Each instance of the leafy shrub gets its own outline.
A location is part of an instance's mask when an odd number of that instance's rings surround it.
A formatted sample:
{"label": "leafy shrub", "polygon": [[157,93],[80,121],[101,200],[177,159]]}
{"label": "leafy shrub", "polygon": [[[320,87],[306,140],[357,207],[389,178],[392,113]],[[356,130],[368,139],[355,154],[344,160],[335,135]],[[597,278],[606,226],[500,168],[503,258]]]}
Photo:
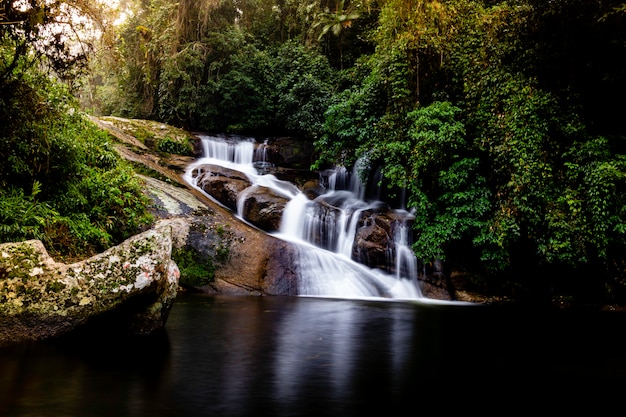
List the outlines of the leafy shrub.
{"label": "leafy shrub", "polygon": [[184,286],[196,287],[206,285],[214,281],[214,277],[215,267],[211,258],[202,259],[196,251],[186,248],[173,249],[172,258],[176,263],[180,271],[180,284]]}
{"label": "leafy shrub", "polygon": [[25,195],[23,190],[18,188],[11,188],[7,190],[0,189],[0,242],[13,241],[18,241],[30,239],[43,239],[46,226],[50,224],[59,215],[48,203],[37,201],[36,197],[40,190],[40,184],[35,181],[32,191],[30,195]]}
{"label": "leafy shrub", "polygon": [[5,95],[6,85],[1,85],[0,116],[4,128],[0,134],[0,151],[9,157],[0,162],[0,243],[35,238],[43,240],[56,255],[75,257],[87,256],[116,244],[136,233],[152,220],[147,210],[149,200],[142,192],[142,185],[128,164],[121,160],[106,135],[78,112],[67,90],[30,69],[24,73],[21,79],[11,82],[14,88]]}
{"label": "leafy shrub", "polygon": [[157,150],[161,152],[186,156],[192,156],[194,155],[192,146],[188,143],[190,142],[185,143],[166,137],[158,142],[157,146]]}

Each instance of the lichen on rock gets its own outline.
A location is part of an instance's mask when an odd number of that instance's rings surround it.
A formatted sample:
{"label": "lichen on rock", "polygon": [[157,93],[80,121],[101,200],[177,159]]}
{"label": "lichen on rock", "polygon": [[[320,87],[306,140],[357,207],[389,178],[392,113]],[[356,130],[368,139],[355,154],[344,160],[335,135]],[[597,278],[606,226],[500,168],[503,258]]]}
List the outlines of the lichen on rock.
{"label": "lichen on rock", "polygon": [[61,335],[86,324],[95,317],[119,310],[128,312],[120,326],[133,333],[146,334],[164,326],[178,289],[179,272],[176,263],[171,259],[172,243],[172,226],[166,221],[161,221],[153,228],[91,258],[72,264],[57,263],[49,255],[41,241],[35,240],[0,245],[0,344],[23,341],[38,340]]}

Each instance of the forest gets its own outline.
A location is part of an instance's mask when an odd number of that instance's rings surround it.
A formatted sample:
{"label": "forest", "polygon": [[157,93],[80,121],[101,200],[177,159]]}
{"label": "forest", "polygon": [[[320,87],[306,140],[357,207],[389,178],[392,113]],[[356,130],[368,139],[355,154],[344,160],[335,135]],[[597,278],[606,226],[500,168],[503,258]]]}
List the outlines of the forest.
{"label": "forest", "polygon": [[364,159],[364,168],[380,167],[390,197],[405,189],[407,207],[415,211],[413,250],[421,261],[443,260],[448,270],[463,271],[494,292],[521,293],[540,298],[560,294],[582,300],[626,304],[626,3],[615,0],[164,0],[69,0],[5,0],[0,7],[0,242],[41,238],[55,255],[70,257],[107,248],[150,222],[140,185],[131,168],[117,156],[107,136],[90,123],[83,114],[156,120],[192,131],[236,133],[259,137],[289,135],[314,143],[316,152],[313,170],[335,165],[351,166]]}

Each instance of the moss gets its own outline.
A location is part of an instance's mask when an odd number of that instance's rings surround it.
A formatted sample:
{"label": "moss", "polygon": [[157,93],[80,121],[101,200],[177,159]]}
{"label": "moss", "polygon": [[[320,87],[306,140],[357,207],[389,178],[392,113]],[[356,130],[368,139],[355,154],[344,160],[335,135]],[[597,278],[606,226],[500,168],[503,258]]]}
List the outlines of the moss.
{"label": "moss", "polygon": [[153,238],[148,238],[150,239],[146,239],[136,240],[132,245],[135,252],[131,251],[130,254],[134,254],[140,257],[146,254],[153,252],[156,243]]}
{"label": "moss", "polygon": [[20,244],[13,245],[4,250],[6,256],[3,256],[0,263],[0,279],[19,279],[23,281],[29,281],[31,271],[42,264],[41,254],[31,245],[26,243],[22,243]]}
{"label": "moss", "polygon": [[183,247],[184,248],[175,249],[172,254],[172,258],[178,266],[180,273],[180,279],[179,281],[181,285],[194,287],[207,285],[214,281],[215,266],[213,261],[209,256],[203,257],[196,251],[192,249]]}
{"label": "moss", "polygon": [[216,249],[216,259],[220,261],[221,262],[225,262],[228,258],[230,254],[230,250],[229,246],[219,245]]}
{"label": "moss", "polygon": [[216,229],[216,233],[221,237],[224,237],[227,232],[223,225],[221,224],[219,224]]}
{"label": "moss", "polygon": [[113,124],[117,128],[134,137],[149,148],[155,151],[186,156],[194,156],[194,138],[184,130],[162,123],[148,120],[136,119],[123,119],[111,117],[102,117],[101,119]]}
{"label": "moss", "polygon": [[158,141],[158,142],[156,147],[158,151],[166,153],[181,155],[186,156],[193,156],[194,152],[193,147],[189,141],[180,141],[174,140],[169,137],[167,137]]}
{"label": "moss", "polygon": [[139,162],[133,161],[128,161],[132,167],[134,172],[141,175],[159,180],[173,186],[181,188],[185,188],[185,186],[176,181],[174,181],[170,178],[158,171],[150,168],[144,164]]}

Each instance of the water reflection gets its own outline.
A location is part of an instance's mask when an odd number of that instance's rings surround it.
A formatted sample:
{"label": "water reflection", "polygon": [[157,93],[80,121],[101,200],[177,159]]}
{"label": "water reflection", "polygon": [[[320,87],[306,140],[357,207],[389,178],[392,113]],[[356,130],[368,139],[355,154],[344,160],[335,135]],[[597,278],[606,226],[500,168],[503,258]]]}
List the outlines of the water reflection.
{"label": "water reflection", "polygon": [[75,344],[57,343],[42,343],[2,349],[0,357],[0,416],[97,416],[134,415],[131,408],[141,402],[142,411],[148,410],[146,399],[159,393],[161,381],[160,377],[168,363],[167,338],[162,334],[143,341],[133,339],[129,344],[104,342]]}
{"label": "water reflection", "polygon": [[[444,412],[456,407],[466,410],[505,401],[510,408],[553,405],[562,411],[567,405],[587,401],[600,407],[609,403],[612,391],[621,394],[626,382],[626,349],[621,337],[624,319],[591,315],[561,314],[515,309],[488,309],[476,306],[423,304],[410,302],[279,297],[215,297],[184,295],[177,300],[164,333],[145,339],[68,340],[0,349],[0,416],[353,416],[377,413],[392,417],[429,406]],[[602,386],[603,397],[594,397],[592,391]]]}

